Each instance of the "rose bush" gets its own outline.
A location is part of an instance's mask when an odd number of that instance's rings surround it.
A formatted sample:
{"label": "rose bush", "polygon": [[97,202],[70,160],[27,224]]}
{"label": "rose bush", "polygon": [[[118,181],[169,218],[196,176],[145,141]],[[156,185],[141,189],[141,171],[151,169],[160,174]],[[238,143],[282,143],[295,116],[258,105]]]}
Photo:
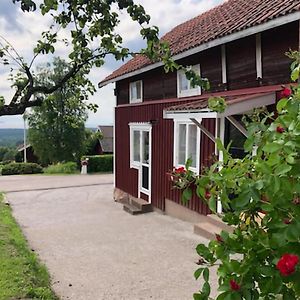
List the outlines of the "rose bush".
{"label": "rose bush", "polygon": [[[203,277],[204,283],[201,290],[194,294],[194,299],[210,299],[209,267],[218,264],[218,293],[217,300],[230,299],[236,300],[243,299],[251,300],[262,299],[300,299],[300,154],[300,86],[295,84],[290,87],[284,88],[280,95],[281,99],[277,104],[277,113],[272,113],[259,111],[252,116],[251,121],[247,123],[248,136],[244,146],[247,155],[242,159],[233,159],[223,145],[218,140],[218,149],[223,152],[224,161],[213,164],[208,171],[195,179],[198,196],[206,201],[212,211],[216,211],[216,202],[221,200],[224,211],[222,217],[224,222],[234,227],[233,234],[224,231],[207,245],[201,244],[197,246],[197,252],[203,265],[195,273],[195,278]],[[289,55],[296,60],[292,65],[292,81],[298,81],[300,70],[300,54],[295,52]]]}

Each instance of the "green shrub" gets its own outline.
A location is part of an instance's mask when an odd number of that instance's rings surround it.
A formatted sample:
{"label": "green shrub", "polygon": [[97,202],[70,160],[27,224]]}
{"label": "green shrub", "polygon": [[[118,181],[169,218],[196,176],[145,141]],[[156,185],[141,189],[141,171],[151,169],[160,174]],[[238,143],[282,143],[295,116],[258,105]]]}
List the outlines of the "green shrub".
{"label": "green shrub", "polygon": [[113,155],[97,155],[93,156],[85,156],[81,158],[83,159],[87,158],[89,159],[88,164],[88,173],[101,172],[112,172],[113,170]]}
{"label": "green shrub", "polygon": [[11,163],[4,165],[2,168],[2,175],[10,175],[29,174],[33,174],[42,173],[43,171],[42,167],[39,165],[35,163]]}
{"label": "green shrub", "polygon": [[44,173],[49,174],[72,174],[77,172],[78,168],[76,163],[74,162],[68,162],[64,163],[60,163],[53,165],[51,165],[44,169]]}

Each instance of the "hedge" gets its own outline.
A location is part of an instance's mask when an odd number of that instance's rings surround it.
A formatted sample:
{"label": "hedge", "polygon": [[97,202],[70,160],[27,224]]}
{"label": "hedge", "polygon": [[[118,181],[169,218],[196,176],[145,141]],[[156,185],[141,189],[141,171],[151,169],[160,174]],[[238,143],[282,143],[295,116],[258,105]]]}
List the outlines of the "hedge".
{"label": "hedge", "polygon": [[97,155],[93,156],[86,156],[82,157],[82,160],[87,158],[89,159],[88,164],[88,173],[101,172],[112,172],[113,170],[113,155]]}
{"label": "hedge", "polygon": [[43,171],[42,167],[39,165],[35,163],[11,163],[4,165],[2,168],[2,175],[10,175],[29,174],[33,174],[42,173]]}

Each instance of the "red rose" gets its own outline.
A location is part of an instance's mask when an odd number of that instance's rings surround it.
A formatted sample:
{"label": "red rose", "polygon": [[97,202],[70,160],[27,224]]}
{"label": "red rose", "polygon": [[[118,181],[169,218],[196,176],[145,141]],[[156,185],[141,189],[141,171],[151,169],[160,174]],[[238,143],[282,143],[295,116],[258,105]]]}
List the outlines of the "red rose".
{"label": "red rose", "polygon": [[205,193],[205,199],[210,199],[211,195],[210,191],[208,190],[206,190]]}
{"label": "red rose", "polygon": [[230,282],[230,286],[233,291],[239,291],[240,290],[240,286],[235,280],[231,279]]}
{"label": "red rose", "polygon": [[279,133],[283,133],[285,130],[282,126],[278,125],[280,126],[277,126],[276,131]]}
{"label": "red rose", "polygon": [[288,98],[290,97],[292,93],[291,89],[287,88],[285,88],[281,91],[280,96],[282,98]]}
{"label": "red rose", "polygon": [[300,204],[300,198],[299,197],[295,197],[292,202],[293,204],[298,205]]}
{"label": "red rose", "polygon": [[280,259],[277,264],[277,268],[280,272],[282,276],[287,276],[293,274],[295,271],[295,267],[298,263],[299,262],[299,258],[297,255],[289,254],[284,254]]}
{"label": "red rose", "polygon": [[287,218],[285,218],[284,221],[284,223],[288,225],[289,224],[291,223],[291,219]]}
{"label": "red rose", "polygon": [[185,167],[178,167],[180,168],[176,168],[175,171],[176,174],[182,174],[186,172],[184,168]]}
{"label": "red rose", "polygon": [[216,239],[219,243],[223,243],[224,241],[220,235],[219,234],[215,234]]}

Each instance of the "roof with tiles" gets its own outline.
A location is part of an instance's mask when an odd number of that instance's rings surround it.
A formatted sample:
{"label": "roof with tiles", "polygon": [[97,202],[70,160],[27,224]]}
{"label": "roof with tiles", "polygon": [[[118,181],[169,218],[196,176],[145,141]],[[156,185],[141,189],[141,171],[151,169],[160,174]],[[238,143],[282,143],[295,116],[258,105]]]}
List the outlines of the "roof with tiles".
{"label": "roof with tiles", "polygon": [[[177,26],[161,38],[170,44],[172,55],[176,55],[216,39],[244,30],[251,27],[265,23],[271,20],[300,10],[300,0],[229,0],[224,3],[196,17]],[[104,83],[118,77],[135,71],[152,64],[150,60],[144,56],[140,55],[136,56],[100,82]]]}
{"label": "roof with tiles", "polygon": [[273,86],[268,86],[252,88],[221,92],[204,95],[201,95],[197,100],[186,103],[174,105],[165,109],[165,111],[169,112],[184,111],[196,111],[208,108],[208,101],[210,97],[218,97],[220,96],[225,98],[227,105],[231,105],[242,102],[257,98],[261,96],[272,95],[276,92],[282,91],[283,86],[279,85],[275,85]]}

